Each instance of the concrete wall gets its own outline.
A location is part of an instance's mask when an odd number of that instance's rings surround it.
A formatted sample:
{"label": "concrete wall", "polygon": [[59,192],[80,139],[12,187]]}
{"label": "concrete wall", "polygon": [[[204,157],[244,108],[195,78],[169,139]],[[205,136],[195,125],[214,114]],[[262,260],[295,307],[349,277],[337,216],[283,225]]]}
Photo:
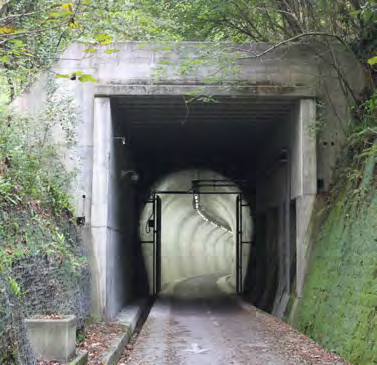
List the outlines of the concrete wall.
{"label": "concrete wall", "polygon": [[[134,218],[134,190],[131,181],[122,177],[122,171],[127,171],[128,167],[126,146],[122,145],[122,141],[114,138],[116,128],[113,122],[109,98],[96,98],[94,106],[95,111],[94,134],[95,145],[93,159],[93,190],[91,210],[91,231],[92,235],[90,247],[93,251],[90,256],[92,269],[99,270],[93,275],[92,286],[93,293],[101,298],[101,302],[94,301],[94,312],[105,318],[112,318],[120,311],[132,294],[132,282],[134,278],[132,270],[133,250],[133,241],[135,225]],[[100,292],[106,294],[101,296]]]}
{"label": "concrete wall", "polygon": [[[271,130],[271,136],[266,139],[270,142],[259,149],[261,156],[258,162],[257,187],[257,216],[265,215],[267,221],[265,229],[269,236],[264,239],[271,244],[272,250],[278,253],[279,258],[272,267],[275,267],[278,274],[277,294],[280,299],[284,292],[290,289],[287,259],[291,264],[296,259],[296,285],[295,289],[299,297],[301,296],[308,258],[307,253],[307,243],[305,239],[313,208],[317,191],[317,151],[316,136],[311,129],[311,125],[316,119],[316,107],[315,100],[306,99],[299,101],[289,117],[285,122],[278,125]],[[294,248],[287,241],[287,225],[293,225],[297,228],[289,240],[296,243]],[[287,214],[287,205],[291,205],[293,201],[295,205],[295,215]],[[275,217],[271,220],[271,214]]]}
{"label": "concrete wall", "polygon": [[[158,45],[145,46],[134,41],[112,45],[120,52],[108,55],[103,50],[84,58],[85,45],[75,44],[69,47],[52,71],[59,74],[68,74],[79,70],[92,75],[99,80],[95,84],[63,79],[57,80],[59,87],[57,92],[60,97],[70,96],[74,98],[77,109],[77,128],[78,142],[68,158],[63,155],[68,167],[78,167],[79,171],[76,182],[71,188],[77,215],[86,215],[86,225],[82,232],[89,252],[93,277],[93,311],[100,316],[112,317],[128,294],[126,289],[120,289],[119,281],[124,279],[121,273],[122,260],[115,254],[123,251],[123,240],[128,240],[110,217],[114,209],[107,210],[110,205],[116,210],[116,197],[112,204],[112,193],[120,188],[114,176],[116,170],[111,159],[114,153],[110,105],[110,97],[114,95],[182,95],[191,92],[204,83],[204,77],[213,72],[213,67],[204,65],[192,75],[177,75],[175,66],[183,59],[197,54],[199,44],[191,43],[180,45],[169,52],[161,51]],[[238,61],[241,71],[239,77],[245,81],[244,85],[233,89],[209,84],[205,93],[230,95],[271,96],[303,98],[320,98],[327,101],[326,115],[327,121],[319,141],[335,142],[317,145],[318,166],[317,178],[323,179],[325,190],[331,181],[332,171],[344,135],[341,131],[347,125],[347,98],[332,66],[314,55],[322,52],[319,46],[291,45],[287,48],[281,47],[261,58]],[[42,110],[46,99],[46,75],[41,75],[39,81],[14,103],[16,109],[32,113]],[[334,46],[334,53],[339,67],[347,77],[350,85],[355,88],[355,94],[362,88],[362,71],[358,64],[346,53]],[[306,222],[309,215],[312,198],[303,194],[308,187],[302,183],[305,179],[305,172],[300,183],[301,192],[293,185],[298,206],[302,206],[303,222],[298,231],[299,241],[306,231]],[[153,72],[161,60],[170,60],[171,65],[158,83],[153,77]],[[268,45],[245,45],[257,53],[266,49]],[[232,45],[221,45],[222,49],[229,47],[232,53]],[[296,161],[305,167],[306,161]],[[300,151],[304,151],[305,147],[301,142]],[[58,131],[54,137],[60,139]],[[311,178],[309,185],[314,184]]]}
{"label": "concrete wall", "polygon": [[[153,79],[154,69],[161,60],[171,60],[173,65],[178,63],[182,57],[182,47],[170,52],[159,51],[159,45],[148,45],[136,42],[126,42],[110,46],[120,52],[109,55],[101,51],[84,59],[85,44],[74,44],[68,48],[53,71],[60,74],[68,74],[79,70],[92,75],[98,79],[98,83],[82,83],[65,79],[57,80],[60,95],[73,97],[77,104],[78,121],[77,128],[78,142],[75,151],[80,171],[78,182],[73,191],[78,209],[82,206],[81,196],[85,193],[87,197],[86,218],[90,222],[92,156],[93,140],[93,128],[94,96],[122,95],[181,94],[197,89],[197,84],[202,84],[204,76],[212,71],[211,67],[203,67],[195,72],[194,76],[178,76],[173,66],[169,67],[163,79],[157,84]],[[326,101],[330,93],[331,99],[324,111],[327,121],[320,140],[326,143],[318,146],[319,161],[318,166],[318,177],[323,178],[326,188],[331,180],[331,168],[336,160],[342,137],[342,131],[349,119],[343,89],[334,75],[333,68],[314,56],[312,48],[303,44],[280,49],[262,58],[239,61],[241,72],[239,76],[247,85],[230,91],[214,86],[207,88],[209,93],[277,96],[317,97]],[[15,108],[26,111],[35,112],[41,109],[46,98],[46,75],[42,75],[39,81],[31,87],[29,91],[15,102]],[[362,70],[350,56],[335,48],[339,66],[349,79],[349,84],[358,92],[362,86]],[[185,57],[190,57],[194,55],[199,45],[188,43]],[[258,52],[266,49],[269,45],[251,45],[252,51]]]}

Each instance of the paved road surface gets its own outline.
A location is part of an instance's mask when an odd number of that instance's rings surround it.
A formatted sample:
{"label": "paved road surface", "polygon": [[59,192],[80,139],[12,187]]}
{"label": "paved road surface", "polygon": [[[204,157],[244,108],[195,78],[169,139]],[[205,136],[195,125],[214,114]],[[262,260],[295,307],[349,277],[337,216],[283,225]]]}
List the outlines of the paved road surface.
{"label": "paved road surface", "polygon": [[173,291],[173,295],[161,295],[154,305],[137,341],[127,364],[132,365],[270,365],[296,365],[311,364],[334,365],[347,363],[325,351],[304,336],[298,333],[282,322],[251,307],[244,308],[233,298],[226,295],[219,290],[216,284],[217,276],[205,276],[186,280],[176,285]]}

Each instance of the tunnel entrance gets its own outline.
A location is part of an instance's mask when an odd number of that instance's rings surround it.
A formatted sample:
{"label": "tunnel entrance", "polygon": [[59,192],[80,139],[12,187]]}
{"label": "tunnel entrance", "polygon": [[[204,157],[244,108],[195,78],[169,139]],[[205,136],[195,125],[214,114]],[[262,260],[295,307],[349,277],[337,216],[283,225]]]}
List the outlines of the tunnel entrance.
{"label": "tunnel entrance", "polygon": [[[316,143],[308,128],[315,118],[315,100],[282,95],[214,95],[215,103],[197,99],[187,104],[183,95],[120,95],[107,97],[96,97],[95,102],[92,226],[102,233],[92,237],[98,257],[103,255],[105,269],[101,269],[99,287],[105,293],[103,305],[111,317],[135,296],[148,295],[148,272],[141,247],[139,229],[139,218],[152,192],[190,191],[194,180],[222,179],[210,176],[186,176],[189,186],[183,187],[166,184],[156,188],[156,184],[167,176],[182,171],[214,171],[228,181],[236,181],[242,202],[246,202],[253,214],[253,236],[250,251],[242,283],[238,279],[238,289],[249,301],[270,312],[279,311],[285,306],[291,290],[296,290],[299,296],[305,269],[304,263],[305,255],[304,239],[316,193]],[[165,265],[161,265],[161,283],[152,284],[154,291],[163,286]],[[237,194],[234,198],[232,212],[235,222],[237,213],[236,202]],[[163,196],[175,196],[166,194],[154,194],[161,198],[161,209],[164,205]],[[235,226],[231,230],[234,234],[238,231]]]}
{"label": "tunnel entrance", "polygon": [[[220,280],[226,291],[239,294],[243,293],[244,283],[252,242],[252,218],[249,205],[243,196],[240,190],[235,184],[219,175],[208,171],[182,171],[170,175],[161,182],[157,184],[157,188],[166,184],[166,180],[173,184],[180,180],[179,187],[183,190],[154,190],[144,207],[140,221],[140,231],[141,243],[149,279],[150,294],[156,295],[162,290],[183,280],[205,275],[218,275]],[[218,179],[191,180],[191,189],[182,189],[188,187],[189,179],[193,174],[212,175]],[[182,231],[178,237],[171,232]],[[186,175],[186,181],[182,181],[182,175]],[[182,213],[185,212],[181,219],[177,219]],[[225,265],[226,261],[231,261],[230,265]],[[195,224],[186,224],[195,221]],[[218,245],[222,248],[219,252]]]}

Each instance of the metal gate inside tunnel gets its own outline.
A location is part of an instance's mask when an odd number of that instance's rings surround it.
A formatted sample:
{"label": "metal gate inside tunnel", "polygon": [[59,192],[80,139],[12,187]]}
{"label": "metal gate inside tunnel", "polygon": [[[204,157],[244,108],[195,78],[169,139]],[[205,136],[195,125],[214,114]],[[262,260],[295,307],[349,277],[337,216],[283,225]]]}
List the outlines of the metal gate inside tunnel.
{"label": "metal gate inside tunnel", "polygon": [[[162,243],[162,201],[161,197],[165,195],[181,195],[192,196],[192,203],[193,207],[203,220],[219,229],[226,231],[233,235],[235,250],[234,273],[235,279],[235,293],[239,295],[243,294],[244,288],[244,282],[251,248],[253,244],[252,237],[244,231],[244,221],[252,219],[249,205],[243,194],[239,191],[201,191],[201,188],[205,188],[234,187],[234,184],[229,184],[229,180],[192,180],[192,188],[188,191],[170,190],[154,190],[143,208],[150,212],[144,226],[147,238],[141,238],[140,245],[148,245],[152,248],[150,292],[154,296],[158,295],[162,290],[161,267],[162,263],[161,259]],[[216,221],[212,218],[207,216],[201,211],[200,198],[203,195],[207,196],[224,195],[235,196],[234,205],[235,227],[225,226]]]}

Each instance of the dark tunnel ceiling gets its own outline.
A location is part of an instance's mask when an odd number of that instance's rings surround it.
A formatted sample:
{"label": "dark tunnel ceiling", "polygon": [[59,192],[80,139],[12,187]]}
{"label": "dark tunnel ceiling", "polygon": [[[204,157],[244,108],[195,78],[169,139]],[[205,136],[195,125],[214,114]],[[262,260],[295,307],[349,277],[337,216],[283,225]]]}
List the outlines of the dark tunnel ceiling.
{"label": "dark tunnel ceiling", "polygon": [[266,144],[266,136],[273,132],[271,126],[275,123],[284,123],[297,101],[289,98],[255,97],[215,97],[217,102],[193,101],[186,106],[182,96],[126,96],[112,98],[112,109],[114,121],[115,134],[126,137],[127,144],[130,146],[135,163],[161,167],[165,165],[167,169],[185,167],[227,167],[233,169],[247,162],[250,166],[257,157],[259,144]]}

